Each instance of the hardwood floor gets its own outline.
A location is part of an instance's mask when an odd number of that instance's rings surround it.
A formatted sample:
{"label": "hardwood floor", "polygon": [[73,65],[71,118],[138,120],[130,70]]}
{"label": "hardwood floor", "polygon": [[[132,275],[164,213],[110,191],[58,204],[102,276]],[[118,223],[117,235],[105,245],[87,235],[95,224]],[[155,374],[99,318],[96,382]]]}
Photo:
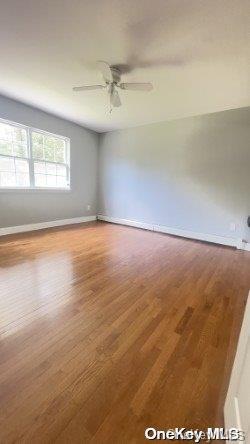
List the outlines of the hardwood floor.
{"label": "hardwood floor", "polygon": [[204,429],[208,426],[221,426],[223,422],[222,410],[247,296],[250,286],[250,253],[219,246],[182,239],[138,229],[98,222],[86,225],[47,230],[0,238],[0,331],[1,335],[0,352],[0,443],[136,443],[145,442],[144,429],[153,426],[159,429],[183,427]]}

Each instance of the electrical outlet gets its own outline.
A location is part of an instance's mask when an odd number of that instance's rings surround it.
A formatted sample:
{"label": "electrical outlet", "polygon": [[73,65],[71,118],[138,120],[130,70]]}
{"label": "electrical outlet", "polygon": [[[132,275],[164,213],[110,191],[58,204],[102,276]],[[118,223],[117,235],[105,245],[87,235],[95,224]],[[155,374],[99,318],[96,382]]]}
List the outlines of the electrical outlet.
{"label": "electrical outlet", "polygon": [[88,203],[87,207],[87,211],[90,211],[91,207]]}
{"label": "electrical outlet", "polygon": [[230,222],[230,231],[235,232],[236,230],[236,224],[232,222],[231,224]]}

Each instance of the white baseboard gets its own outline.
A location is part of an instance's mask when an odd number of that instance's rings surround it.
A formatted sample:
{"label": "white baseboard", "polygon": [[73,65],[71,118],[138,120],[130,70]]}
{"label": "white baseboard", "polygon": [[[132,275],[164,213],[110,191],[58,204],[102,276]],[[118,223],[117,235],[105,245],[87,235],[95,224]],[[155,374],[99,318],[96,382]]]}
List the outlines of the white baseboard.
{"label": "white baseboard", "polygon": [[250,243],[249,243],[244,240],[241,241],[240,240],[237,246],[237,248],[245,251],[250,251]]}
{"label": "white baseboard", "polygon": [[250,243],[246,243],[245,246],[244,250],[245,248],[245,251],[250,251]]}
{"label": "white baseboard", "polygon": [[52,221],[37,223],[24,225],[2,228],[0,228],[0,236],[12,234],[37,230],[54,227],[67,225],[74,224],[82,223],[96,220],[98,218],[95,216],[82,216],[84,217],[79,217],[60,220],[56,220]]}
{"label": "white baseboard", "polygon": [[187,238],[209,242],[214,243],[235,247],[241,249],[242,241],[238,239],[233,238],[214,235],[201,233],[168,227],[167,226],[142,223],[137,221],[133,221],[129,220],[110,217],[102,215],[98,215],[96,219],[102,220],[108,222],[140,228],[149,230],[168,234]]}
{"label": "white baseboard", "polygon": [[179,229],[169,228],[171,227],[157,226],[158,225],[154,226],[154,231],[157,231],[177,236],[203,241],[220,244],[228,246],[238,247],[238,240],[233,238],[214,235],[196,232]]}
{"label": "white baseboard", "polygon": [[144,229],[154,231],[154,227],[152,224],[144,223],[136,221],[124,219],[115,218],[101,215],[98,215],[97,218],[99,220],[107,221],[107,222],[130,226]]}

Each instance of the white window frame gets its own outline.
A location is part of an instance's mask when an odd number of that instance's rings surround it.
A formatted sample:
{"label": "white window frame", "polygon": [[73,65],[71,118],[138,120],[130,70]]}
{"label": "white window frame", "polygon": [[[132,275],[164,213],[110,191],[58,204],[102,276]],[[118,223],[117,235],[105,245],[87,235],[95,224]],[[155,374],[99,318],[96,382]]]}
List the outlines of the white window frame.
{"label": "white window frame", "polygon": [[[33,127],[24,125],[16,122],[1,118],[0,117],[0,122],[13,126],[18,127],[25,130],[27,135],[27,147],[28,157],[15,156],[0,154],[0,157],[8,157],[27,160],[29,163],[29,170],[30,186],[25,187],[9,186],[0,186],[0,192],[11,191],[33,190],[38,191],[71,191],[70,168],[70,139],[64,136],[53,133]],[[32,155],[32,132],[36,132],[41,134],[58,138],[64,140],[65,144],[66,152],[66,163],[48,161],[44,160],[34,159]],[[35,186],[34,167],[34,163],[35,161],[62,165],[66,167],[67,177],[68,187],[41,187]]]}

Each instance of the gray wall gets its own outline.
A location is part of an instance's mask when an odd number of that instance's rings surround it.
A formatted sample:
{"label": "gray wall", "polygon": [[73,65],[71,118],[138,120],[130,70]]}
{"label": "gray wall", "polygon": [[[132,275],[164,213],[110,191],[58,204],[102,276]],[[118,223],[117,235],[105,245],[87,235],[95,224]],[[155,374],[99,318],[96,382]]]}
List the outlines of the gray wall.
{"label": "gray wall", "polygon": [[[164,225],[169,227],[216,235],[250,239],[250,230],[246,225],[246,218],[250,211],[250,108],[233,110],[208,115],[155,124],[107,133],[100,136],[99,167],[99,213],[108,216]],[[230,231],[230,223],[236,223],[236,232]]]}
{"label": "gray wall", "polygon": [[[0,96],[0,117],[66,136],[71,139],[71,191],[0,191],[0,227],[5,227],[96,214],[97,210],[96,188],[97,182],[97,156],[99,140],[99,163],[98,167],[99,197],[99,213],[109,216],[163,225],[170,227],[199,232],[246,239],[250,242],[250,230],[246,225],[246,219],[250,211],[250,108],[222,112],[213,114],[150,125],[98,135],[75,124],[48,114],[7,98]],[[236,232],[230,231],[230,223],[236,223]],[[91,205],[91,210],[87,212],[87,205]]]}
{"label": "gray wall", "polygon": [[[0,190],[0,227],[6,227],[25,224],[69,218],[88,215],[95,215],[97,210],[96,205],[96,199],[98,135],[94,132],[83,128],[75,124],[2,96],[0,96],[0,117],[68,137],[71,141],[71,191],[44,191],[32,190],[24,191],[20,190],[16,191],[6,191]],[[91,205],[91,210],[87,211],[87,204]]]}

